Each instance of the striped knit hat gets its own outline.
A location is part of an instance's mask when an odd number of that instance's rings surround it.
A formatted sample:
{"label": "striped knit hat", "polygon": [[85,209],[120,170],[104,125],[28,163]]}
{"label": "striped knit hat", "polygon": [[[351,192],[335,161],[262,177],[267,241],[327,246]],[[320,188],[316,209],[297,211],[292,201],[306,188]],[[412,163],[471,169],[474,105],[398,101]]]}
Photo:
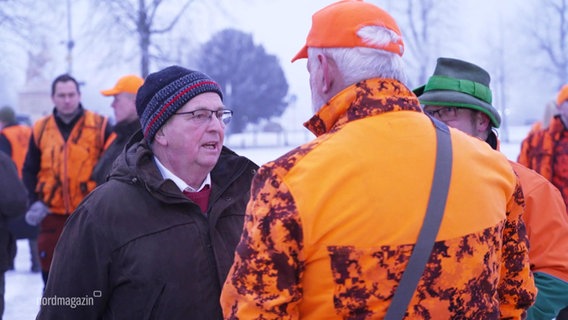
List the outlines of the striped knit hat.
{"label": "striped knit hat", "polygon": [[208,76],[200,72],[186,69],[179,66],[171,66],[159,71],[148,75],[143,84],[137,92],[136,101],[136,106],[144,136],[147,141],[151,142],[159,129],[169,118],[189,101],[197,95],[207,92],[212,92],[216,93],[223,99],[222,91],[219,85]]}

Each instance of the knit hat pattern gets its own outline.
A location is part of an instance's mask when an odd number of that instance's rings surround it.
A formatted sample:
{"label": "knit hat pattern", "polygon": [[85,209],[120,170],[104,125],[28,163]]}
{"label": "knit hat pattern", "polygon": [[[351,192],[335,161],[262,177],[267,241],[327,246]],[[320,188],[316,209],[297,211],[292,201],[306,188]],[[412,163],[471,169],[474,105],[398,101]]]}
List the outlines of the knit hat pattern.
{"label": "knit hat pattern", "polygon": [[179,66],[171,66],[149,75],[145,80],[143,84],[138,91],[136,98],[136,106],[144,136],[147,141],[151,142],[157,132],[165,122],[189,101],[198,95],[207,92],[213,92],[218,94],[222,100],[223,96],[220,85],[205,74],[198,71],[189,70]]}

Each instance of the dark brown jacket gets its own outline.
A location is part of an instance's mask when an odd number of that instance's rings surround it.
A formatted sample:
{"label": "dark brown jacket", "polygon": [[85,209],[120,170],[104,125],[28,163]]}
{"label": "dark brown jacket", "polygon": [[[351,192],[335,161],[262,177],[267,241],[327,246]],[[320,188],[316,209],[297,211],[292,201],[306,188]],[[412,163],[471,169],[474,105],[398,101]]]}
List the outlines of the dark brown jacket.
{"label": "dark brown jacket", "polygon": [[[108,181],[93,191],[70,217],[57,246],[42,304],[38,319],[221,319],[219,299],[222,285],[233,261],[235,247],[240,239],[245,210],[249,197],[251,181],[258,167],[253,162],[224,148],[216,167],[211,172],[212,184],[208,211],[206,217],[195,203],[186,198],[171,180],[163,180],[146,143],[131,141],[120,155]],[[71,307],[48,305],[48,298],[55,297],[93,297],[92,305]],[[137,133],[132,140],[141,139],[141,134]]]}

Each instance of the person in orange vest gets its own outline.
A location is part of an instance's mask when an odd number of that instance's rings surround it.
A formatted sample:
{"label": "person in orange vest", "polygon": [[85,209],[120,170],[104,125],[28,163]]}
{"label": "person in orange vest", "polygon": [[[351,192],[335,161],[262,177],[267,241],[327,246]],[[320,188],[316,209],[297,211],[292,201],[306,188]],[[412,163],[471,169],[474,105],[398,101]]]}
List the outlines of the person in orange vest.
{"label": "person in orange vest", "polygon": [[[535,303],[527,312],[527,319],[553,319],[568,303],[568,217],[565,204],[560,191],[540,174],[511,160],[511,166],[519,178],[525,199],[525,210],[523,215],[530,244],[529,257],[538,292]],[[414,90],[423,106],[426,113],[450,126],[488,143],[494,149],[499,150],[499,141],[495,129],[500,126],[501,120],[499,113],[491,104],[490,75],[482,68],[474,64],[457,59],[439,58],[433,75],[426,84]],[[472,91],[467,88],[477,88]]]}
{"label": "person in orange vest", "polygon": [[9,268],[15,254],[14,248],[16,245],[14,238],[7,229],[7,221],[16,217],[24,215],[28,205],[27,200],[27,191],[18,175],[17,169],[13,161],[4,153],[0,151],[0,318],[1,320],[4,310],[5,278],[5,273]]}
{"label": "person in orange vest", "polygon": [[[18,124],[14,110],[10,106],[5,106],[0,109],[0,151],[5,153],[12,158],[17,168],[20,179],[22,178],[22,172],[24,160],[26,155],[31,134],[31,128],[25,124]],[[8,223],[9,228],[16,239],[27,239],[30,251],[31,265],[30,270],[33,272],[40,272],[40,267],[37,243],[38,230],[37,226],[31,226],[25,220],[25,216],[21,215],[14,219],[11,219]]]}
{"label": "person in orange vest", "polygon": [[140,77],[136,75],[126,75],[119,79],[113,88],[102,90],[101,94],[108,97],[114,97],[111,106],[113,108],[115,124],[113,133],[108,141],[103,154],[93,170],[93,179],[99,184],[105,182],[107,177],[111,170],[113,162],[120,153],[130,138],[136,131],[140,130],[140,124],[137,113],[135,102],[137,92],[144,80]]}
{"label": "person in orange vest", "polygon": [[[315,139],[262,166],[253,181],[245,218],[243,234],[237,247],[233,265],[222,290],[221,303],[225,319],[380,319],[392,315],[392,319],[521,319],[534,300],[536,292],[528,258],[528,241],[521,215],[524,200],[516,177],[505,157],[488,146],[425,115],[416,96],[404,83],[406,79],[403,59],[404,45],[400,29],[390,14],[369,2],[344,0],[335,2],[316,12],[304,46],[292,60],[306,59],[314,114],[304,125],[316,135]],[[417,241],[429,207],[441,205],[432,211],[441,215],[441,222],[430,242]],[[426,251],[419,265],[412,257]],[[437,201],[438,192],[444,192],[443,201]],[[423,244],[433,250],[422,250]]]}
{"label": "person in orange vest", "polygon": [[542,119],[534,122],[531,127],[527,135],[531,135],[537,131],[548,129],[549,125],[552,120],[558,113],[558,109],[556,105],[556,100],[551,100],[546,103],[542,117]]}
{"label": "person in orange vest", "polygon": [[17,167],[20,178],[22,177],[22,170],[31,134],[31,128],[17,122],[14,110],[10,106],[5,106],[0,109],[0,151],[2,151],[9,155],[13,160]]}
{"label": "person in orange vest", "polygon": [[63,74],[53,80],[51,90],[51,98],[55,106],[51,114],[41,118],[34,123],[23,170],[23,179],[29,193],[31,206],[26,214],[26,221],[32,225],[39,225],[38,247],[44,284],[46,284],[54,249],[67,219],[86,195],[96,187],[96,182],[91,179],[92,170],[101,156],[106,142],[112,132],[112,128],[108,123],[108,118],[84,108],[80,101],[81,95],[78,81],[69,75]]}

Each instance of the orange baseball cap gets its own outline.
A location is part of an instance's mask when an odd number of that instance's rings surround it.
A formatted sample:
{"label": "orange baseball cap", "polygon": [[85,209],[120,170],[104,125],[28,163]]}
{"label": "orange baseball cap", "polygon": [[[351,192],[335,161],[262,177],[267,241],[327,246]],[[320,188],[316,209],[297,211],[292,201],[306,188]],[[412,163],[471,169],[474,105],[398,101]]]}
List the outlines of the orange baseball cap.
{"label": "orange baseball cap", "polygon": [[567,84],[562,87],[557,96],[557,98],[556,102],[559,107],[564,101],[568,100],[568,84]]}
{"label": "orange baseball cap", "polygon": [[100,91],[105,96],[113,96],[120,93],[127,93],[136,94],[138,90],[142,85],[144,81],[141,77],[134,75],[127,75],[120,78],[117,82],[113,88]]}
{"label": "orange baseball cap", "polygon": [[[332,4],[316,12],[312,17],[312,26],[304,46],[296,55],[292,60],[292,62],[298,59],[307,58],[308,47],[364,47],[384,50],[395,53],[402,56],[404,50],[404,46],[400,30],[394,19],[385,11],[374,5],[360,0],[344,0]],[[374,44],[364,42],[357,34],[358,30],[366,26],[382,26],[396,33],[400,38],[385,45]]]}

